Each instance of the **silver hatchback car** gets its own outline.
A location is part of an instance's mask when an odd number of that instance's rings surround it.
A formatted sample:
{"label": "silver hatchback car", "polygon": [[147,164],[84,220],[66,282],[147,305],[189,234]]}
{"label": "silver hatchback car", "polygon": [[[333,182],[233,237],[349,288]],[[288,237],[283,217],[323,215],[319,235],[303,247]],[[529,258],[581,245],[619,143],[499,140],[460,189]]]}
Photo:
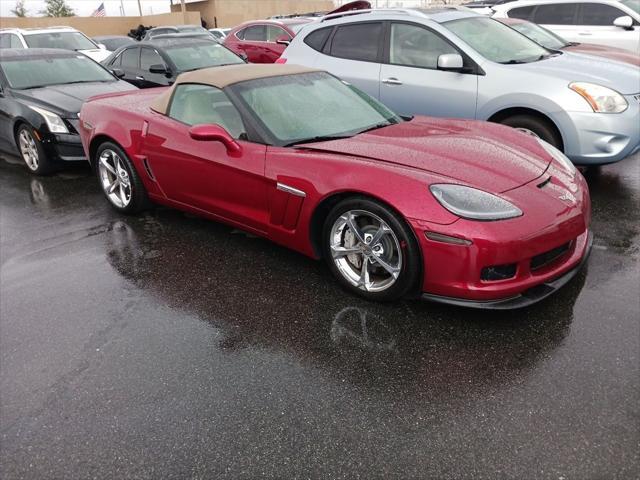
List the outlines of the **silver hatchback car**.
{"label": "silver hatchback car", "polygon": [[640,68],[597,57],[546,49],[511,28],[492,19],[467,11],[443,8],[439,10],[397,9],[364,10],[328,16],[319,22],[308,25],[295,37],[278,62],[299,64],[324,69],[362,89],[402,115],[417,114],[493,121],[532,133],[559,148],[576,164],[600,165],[619,161],[640,149]]}

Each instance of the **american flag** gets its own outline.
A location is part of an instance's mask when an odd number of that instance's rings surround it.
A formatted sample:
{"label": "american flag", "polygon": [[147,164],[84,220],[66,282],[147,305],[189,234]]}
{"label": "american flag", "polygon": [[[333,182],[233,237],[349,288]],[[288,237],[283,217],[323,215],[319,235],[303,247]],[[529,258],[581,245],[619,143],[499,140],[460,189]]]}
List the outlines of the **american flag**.
{"label": "american flag", "polygon": [[93,17],[105,17],[106,13],[105,12],[105,7],[103,2],[91,15]]}

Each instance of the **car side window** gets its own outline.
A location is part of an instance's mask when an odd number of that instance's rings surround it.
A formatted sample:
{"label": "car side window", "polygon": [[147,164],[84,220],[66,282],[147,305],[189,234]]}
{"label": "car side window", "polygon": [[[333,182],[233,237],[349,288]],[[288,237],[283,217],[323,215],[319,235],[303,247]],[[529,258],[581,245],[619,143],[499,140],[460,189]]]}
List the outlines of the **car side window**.
{"label": "car side window", "polygon": [[174,92],[168,114],[172,118],[188,125],[207,124],[217,124],[223,127],[236,139],[240,138],[246,131],[240,114],[224,92],[217,88],[208,85],[194,84],[182,84],[177,86]]}
{"label": "car side window", "polygon": [[380,46],[380,42],[383,32],[382,23],[357,23],[338,27],[333,37],[331,44],[330,55],[341,58],[354,60],[374,62],[378,60]]}
{"label": "car side window", "polygon": [[334,27],[325,27],[312,32],[304,38],[304,43],[305,43],[312,48],[317,51],[322,51],[330,34]]}
{"label": "car side window", "polygon": [[454,47],[441,37],[434,32],[420,26],[401,23],[393,23],[391,27],[389,58],[391,64],[436,69],[438,61],[438,57],[443,54],[459,53]]}
{"label": "car side window", "polygon": [[244,30],[243,40],[248,41],[267,41],[267,30],[265,25],[255,25],[249,27]]}
{"label": "car side window", "polygon": [[272,42],[276,42],[277,38],[282,36],[285,35],[291,40],[291,36],[283,29],[280,27],[272,25],[268,25],[270,26],[267,26],[267,41]]}
{"label": "car side window", "polygon": [[18,36],[14,34],[9,34],[11,48],[14,48],[23,49],[24,47]]}
{"label": "car side window", "polygon": [[559,3],[561,4],[554,3],[552,4],[540,5],[536,8],[533,21],[538,24],[561,25],[574,25],[576,21],[577,3]]}
{"label": "car side window", "polygon": [[2,33],[0,36],[0,48],[16,48],[20,49],[24,48],[18,36],[14,34],[10,33]]}
{"label": "car side window", "polygon": [[530,20],[535,9],[535,6],[528,6],[522,7],[514,8],[508,11],[508,17],[513,18],[526,20]]}
{"label": "car side window", "polygon": [[140,69],[148,71],[152,65],[165,65],[164,60],[156,50],[149,48],[142,48],[141,52],[140,61]]}
{"label": "car side window", "polygon": [[581,6],[581,15],[578,24],[592,26],[612,26],[615,19],[619,17],[627,15],[626,13],[613,6],[595,3],[583,3]]}
{"label": "car side window", "polygon": [[121,59],[121,66],[125,68],[135,69],[139,69],[139,53],[140,49],[139,46],[134,48],[127,49],[120,55]]}

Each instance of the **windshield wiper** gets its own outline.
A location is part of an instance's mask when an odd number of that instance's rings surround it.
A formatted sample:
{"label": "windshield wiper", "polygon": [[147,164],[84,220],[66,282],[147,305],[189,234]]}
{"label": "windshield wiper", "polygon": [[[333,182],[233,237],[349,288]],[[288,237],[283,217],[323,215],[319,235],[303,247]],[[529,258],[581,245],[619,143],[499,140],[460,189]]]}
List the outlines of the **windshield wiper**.
{"label": "windshield wiper", "polygon": [[523,60],[514,59],[506,61],[502,62],[500,62],[498,63],[505,64],[523,64],[528,63],[530,62]]}
{"label": "windshield wiper", "polygon": [[382,122],[375,125],[362,130],[356,133],[359,134],[365,133],[367,132],[386,127],[391,125],[395,123],[388,121],[384,122]]}
{"label": "windshield wiper", "polygon": [[295,146],[300,144],[320,142],[327,141],[343,139],[350,138],[354,135],[327,135],[325,136],[318,136],[306,139],[298,140],[284,145],[284,147],[288,147]]}

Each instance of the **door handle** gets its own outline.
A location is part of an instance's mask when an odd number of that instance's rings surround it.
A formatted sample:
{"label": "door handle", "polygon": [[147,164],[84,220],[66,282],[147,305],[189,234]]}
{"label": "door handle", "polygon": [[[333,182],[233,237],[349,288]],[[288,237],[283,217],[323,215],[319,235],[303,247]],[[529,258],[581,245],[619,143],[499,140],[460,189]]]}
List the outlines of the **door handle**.
{"label": "door handle", "polygon": [[382,83],[390,85],[401,85],[404,83],[398,79],[394,77],[390,77],[382,80]]}
{"label": "door handle", "polygon": [[590,32],[579,32],[578,35],[585,36],[590,36],[593,34]]}
{"label": "door handle", "polygon": [[136,76],[136,78],[135,76],[136,80],[144,81],[145,80],[143,76]]}

